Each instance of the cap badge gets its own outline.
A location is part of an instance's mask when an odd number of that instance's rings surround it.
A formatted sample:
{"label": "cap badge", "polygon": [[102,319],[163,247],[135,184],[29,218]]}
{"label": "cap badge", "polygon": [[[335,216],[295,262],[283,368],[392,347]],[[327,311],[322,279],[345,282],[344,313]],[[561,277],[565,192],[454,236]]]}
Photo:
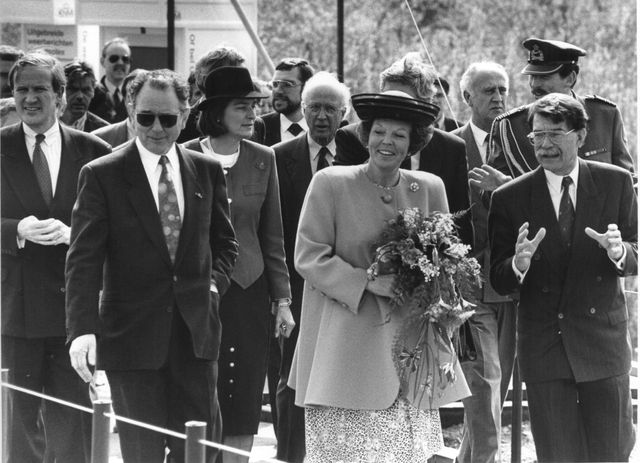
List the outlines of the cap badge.
{"label": "cap badge", "polygon": [[544,62],[544,55],[542,51],[539,47],[538,45],[534,45],[533,48],[530,53],[530,61],[537,61]]}

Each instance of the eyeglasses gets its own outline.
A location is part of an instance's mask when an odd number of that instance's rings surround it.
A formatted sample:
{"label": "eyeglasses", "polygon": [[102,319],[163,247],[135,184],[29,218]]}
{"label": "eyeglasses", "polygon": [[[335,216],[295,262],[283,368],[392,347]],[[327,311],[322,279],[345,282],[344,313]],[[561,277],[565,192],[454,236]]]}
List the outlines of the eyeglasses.
{"label": "eyeglasses", "polygon": [[318,115],[324,109],[326,115],[330,117],[334,116],[340,112],[342,108],[330,104],[326,105],[321,104],[317,103],[314,103],[309,105],[303,105],[305,109],[314,115]]}
{"label": "eyeglasses", "polygon": [[551,142],[556,145],[560,144],[565,140],[566,136],[574,132],[575,129],[568,132],[560,131],[542,131],[532,132],[527,135],[527,137],[532,145],[537,146],[541,146],[544,142],[545,138],[548,137]]}
{"label": "eyeglasses", "polygon": [[136,113],[136,120],[141,126],[148,127],[152,126],[155,122],[157,116],[160,123],[163,128],[170,128],[175,126],[177,122],[178,115],[170,114],[157,114],[159,115],[148,113]]}
{"label": "eyeglasses", "polygon": [[128,64],[131,62],[131,58],[127,55],[111,55],[108,57],[108,61],[113,64],[117,63],[120,59],[121,59],[124,64]]}
{"label": "eyeglasses", "polygon": [[294,83],[289,81],[281,80],[273,80],[269,82],[268,81],[267,86],[270,90],[274,90],[278,88],[282,87],[283,90],[288,90],[301,85],[303,84],[299,83]]}

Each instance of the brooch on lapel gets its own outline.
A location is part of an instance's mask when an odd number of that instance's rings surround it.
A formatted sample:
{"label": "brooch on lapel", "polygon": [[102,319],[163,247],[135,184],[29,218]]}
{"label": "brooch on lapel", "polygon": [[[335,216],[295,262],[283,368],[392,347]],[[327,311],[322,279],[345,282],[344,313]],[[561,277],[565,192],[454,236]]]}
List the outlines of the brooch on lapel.
{"label": "brooch on lapel", "polygon": [[419,190],[419,186],[418,183],[414,182],[410,184],[410,190],[413,192],[417,192]]}
{"label": "brooch on lapel", "polygon": [[258,162],[260,163],[256,163],[256,168],[261,171],[266,171],[267,168],[264,162]]}

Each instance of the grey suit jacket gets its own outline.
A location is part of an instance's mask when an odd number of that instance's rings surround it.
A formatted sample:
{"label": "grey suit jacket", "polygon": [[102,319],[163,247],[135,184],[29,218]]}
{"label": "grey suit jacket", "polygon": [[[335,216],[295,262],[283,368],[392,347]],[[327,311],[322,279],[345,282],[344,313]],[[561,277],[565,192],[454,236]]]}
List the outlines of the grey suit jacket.
{"label": "grey suit jacket", "polygon": [[[510,301],[510,298],[499,295],[492,287],[489,280],[490,258],[490,252],[487,223],[488,215],[488,210],[482,200],[481,189],[473,185],[469,186],[473,220],[474,234],[474,255],[483,269],[483,276],[484,282],[482,288],[476,289],[475,293],[476,299],[483,302],[490,303]],[[466,145],[467,160],[469,172],[474,168],[483,166],[483,162],[469,122],[458,129],[451,132],[454,135],[458,136],[464,140]]]}
{"label": "grey suit jacket", "polygon": [[100,128],[90,133],[102,139],[115,148],[127,142],[129,139],[128,129],[126,120]]}

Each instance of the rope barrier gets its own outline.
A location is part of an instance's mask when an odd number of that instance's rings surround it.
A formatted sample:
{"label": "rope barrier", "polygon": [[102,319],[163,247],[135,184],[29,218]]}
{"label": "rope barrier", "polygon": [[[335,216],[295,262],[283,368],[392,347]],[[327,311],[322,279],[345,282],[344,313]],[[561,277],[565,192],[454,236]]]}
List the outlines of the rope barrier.
{"label": "rope barrier", "polygon": [[[139,421],[114,414],[116,413],[104,411],[103,415],[106,417],[167,435],[185,440],[188,438],[187,434],[180,433]],[[28,394],[82,411],[89,413],[94,414],[94,409],[86,407],[50,396],[2,381],[0,385],[4,387]],[[247,457],[251,457],[252,453],[232,447],[202,439],[197,439],[197,443],[204,446],[216,448],[222,451],[233,453]],[[276,459],[265,457],[259,460],[266,463],[285,463]],[[97,400],[93,404],[104,404],[104,401]],[[187,422],[186,426],[193,422]]]}

